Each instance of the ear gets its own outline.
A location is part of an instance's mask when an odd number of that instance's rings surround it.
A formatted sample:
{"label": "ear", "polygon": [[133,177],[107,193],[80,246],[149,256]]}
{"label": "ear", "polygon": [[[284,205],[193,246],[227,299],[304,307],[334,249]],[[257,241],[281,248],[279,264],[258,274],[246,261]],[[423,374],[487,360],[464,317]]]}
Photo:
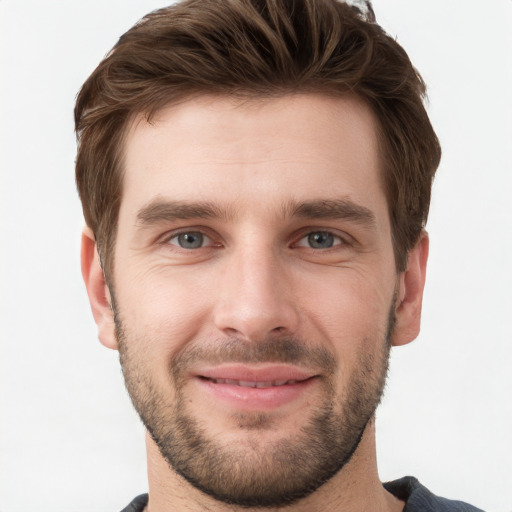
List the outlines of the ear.
{"label": "ear", "polygon": [[408,255],[407,269],[399,276],[399,286],[396,309],[396,322],[394,332],[392,338],[392,344],[396,346],[406,344],[412,341],[418,336],[420,329],[421,311],[429,247],[429,241],[427,232],[423,230],[417,243],[410,251]]}
{"label": "ear", "polygon": [[91,307],[94,319],[98,328],[98,336],[101,343],[105,346],[112,349],[118,349],[115,333],[115,328],[113,311],[111,307],[111,298],[101,266],[94,235],[91,229],[87,227],[82,231],[81,256],[81,268]]}

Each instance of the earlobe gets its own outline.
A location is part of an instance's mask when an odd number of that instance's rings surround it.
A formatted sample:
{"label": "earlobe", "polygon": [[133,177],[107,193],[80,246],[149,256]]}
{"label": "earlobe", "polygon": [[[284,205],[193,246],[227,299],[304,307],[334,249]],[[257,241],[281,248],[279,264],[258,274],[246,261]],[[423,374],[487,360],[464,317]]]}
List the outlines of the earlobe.
{"label": "earlobe", "polygon": [[427,231],[422,231],[419,240],[409,253],[407,268],[400,276],[396,308],[396,323],[392,338],[392,344],[396,346],[406,344],[412,341],[418,336],[420,329],[423,292],[426,274],[426,269],[429,247],[429,241]]}
{"label": "earlobe", "polygon": [[108,348],[114,349],[118,349],[115,333],[114,315],[111,306],[110,294],[106,282],[103,270],[101,266],[94,236],[90,228],[85,227],[82,233],[81,252],[81,266],[82,274],[87,291],[94,319],[98,328],[98,336],[101,343]]}

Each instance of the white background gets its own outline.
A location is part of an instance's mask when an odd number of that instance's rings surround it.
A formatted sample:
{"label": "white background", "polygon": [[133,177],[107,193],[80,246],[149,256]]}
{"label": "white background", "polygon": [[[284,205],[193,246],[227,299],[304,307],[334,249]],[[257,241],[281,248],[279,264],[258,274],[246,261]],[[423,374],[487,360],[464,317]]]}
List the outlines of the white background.
{"label": "white background", "polygon": [[[73,100],[81,84],[118,37],[146,12],[165,4],[156,0],[0,0],[1,68],[1,234],[1,373],[0,512],[82,512],[117,511],[146,487],[143,431],[124,391],[116,354],[99,345],[79,271],[79,239],[82,220],[73,177],[75,147],[72,118]],[[383,481],[412,473],[437,494],[468,501],[488,511],[512,512],[512,69],[512,0],[374,0],[378,20],[404,46],[429,85],[431,118],[443,145],[444,157],[435,183],[430,222],[431,250],[422,334],[414,344],[394,350],[389,385],[378,418],[379,467]]]}

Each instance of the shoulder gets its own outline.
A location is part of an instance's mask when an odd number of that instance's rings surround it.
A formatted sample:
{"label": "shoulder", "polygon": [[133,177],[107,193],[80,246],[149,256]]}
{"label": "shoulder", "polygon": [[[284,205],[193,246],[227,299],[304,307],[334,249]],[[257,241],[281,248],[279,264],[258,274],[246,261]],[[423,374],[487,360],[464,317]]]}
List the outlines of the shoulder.
{"label": "shoulder", "polygon": [[383,484],[386,490],[394,495],[398,498],[406,502],[406,505],[403,512],[483,512],[482,510],[475,507],[464,502],[446,499],[435,495],[426,488],[414,477],[404,477],[404,478]]}
{"label": "shoulder", "polygon": [[120,512],[142,512],[147,504],[148,502],[148,494],[143,494],[138,496],[127,506]]}

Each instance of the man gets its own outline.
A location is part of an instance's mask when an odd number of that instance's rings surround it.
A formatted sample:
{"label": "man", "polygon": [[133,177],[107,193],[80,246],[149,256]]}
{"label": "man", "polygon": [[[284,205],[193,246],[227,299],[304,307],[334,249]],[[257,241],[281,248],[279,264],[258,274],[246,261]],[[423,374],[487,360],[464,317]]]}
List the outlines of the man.
{"label": "man", "polygon": [[429,205],[431,183],[440,158],[440,146],[421,102],[426,88],[402,48],[376,24],[370,4],[360,8],[332,0],[190,0],[150,14],[125,34],[85,83],[77,99],[75,115],[78,138],[77,181],[87,225],[82,239],[82,269],[101,343],[119,351],[127,389],[147,431],[149,494],[135,498],[126,511],[277,510],[321,511],[478,510],[469,505],[438,498],[411,477],[382,485],[377,474],[374,413],[384,389],[390,347],[410,342],[418,335],[429,240],[424,229]]}

